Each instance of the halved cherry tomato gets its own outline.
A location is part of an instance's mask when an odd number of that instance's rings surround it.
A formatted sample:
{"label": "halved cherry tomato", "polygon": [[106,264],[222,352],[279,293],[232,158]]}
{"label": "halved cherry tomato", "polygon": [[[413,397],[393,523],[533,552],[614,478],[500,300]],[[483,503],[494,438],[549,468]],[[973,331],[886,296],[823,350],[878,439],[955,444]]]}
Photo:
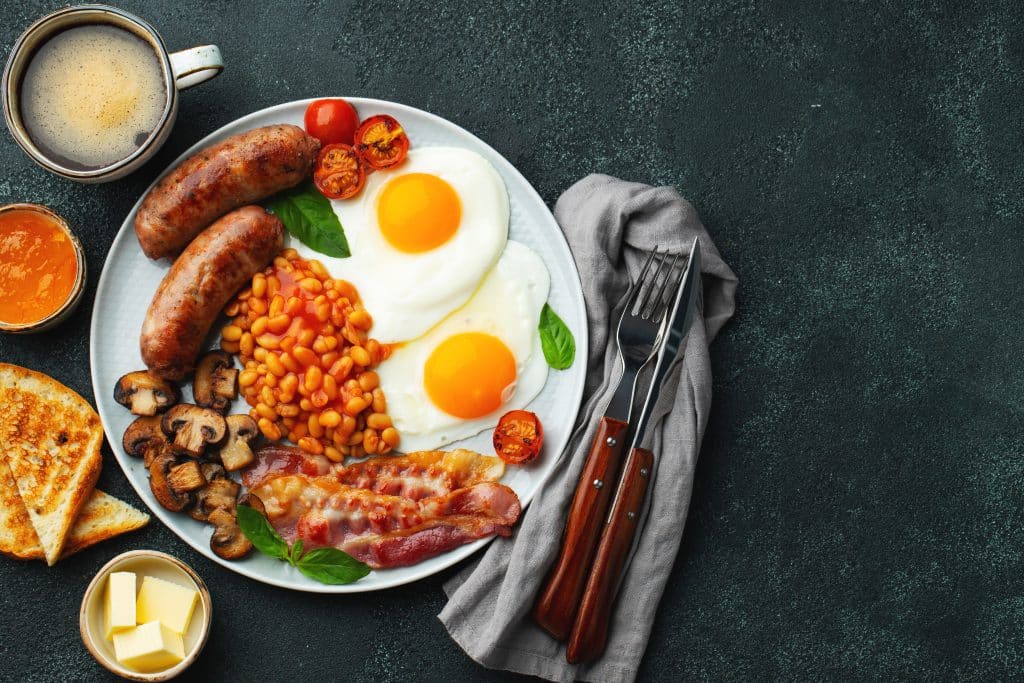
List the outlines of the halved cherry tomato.
{"label": "halved cherry tomato", "polygon": [[401,125],[396,119],[388,115],[375,115],[364,120],[355,132],[355,148],[367,165],[374,169],[386,169],[397,165],[405,159],[410,144],[409,139]]}
{"label": "halved cherry tomato", "polygon": [[365,169],[358,155],[351,145],[337,143],[322,147],[315,164],[313,177],[315,185],[324,196],[330,199],[345,199],[353,196],[361,190],[365,181]]}
{"label": "halved cherry tomato", "polygon": [[497,455],[504,461],[511,464],[523,464],[531,461],[536,458],[540,451],[543,440],[543,431],[542,426],[536,414],[523,410],[514,410],[507,413],[500,419],[493,436],[493,444]]}
{"label": "halved cherry tomato", "polygon": [[353,106],[344,99],[320,99],[310,103],[305,113],[304,122],[307,133],[316,138],[324,145],[338,143],[353,144],[354,133],[359,123],[359,118]]}

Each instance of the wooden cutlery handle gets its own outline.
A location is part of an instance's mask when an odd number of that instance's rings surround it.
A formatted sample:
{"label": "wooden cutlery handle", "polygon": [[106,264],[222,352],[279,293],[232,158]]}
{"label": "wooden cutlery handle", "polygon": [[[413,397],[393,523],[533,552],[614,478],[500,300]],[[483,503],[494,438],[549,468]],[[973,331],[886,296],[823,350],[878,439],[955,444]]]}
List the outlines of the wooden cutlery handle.
{"label": "wooden cutlery handle", "polygon": [[595,559],[571,633],[566,652],[567,661],[572,664],[598,659],[605,649],[612,610],[623,569],[633,544],[652,470],[653,456],[647,449],[635,448],[627,459],[621,485],[599,545]]}
{"label": "wooden cutlery handle", "polygon": [[620,470],[628,424],[606,416],[601,419],[570,507],[559,556],[546,582],[539,593],[533,615],[536,622],[558,640],[566,640],[571,629],[607,512],[610,499]]}

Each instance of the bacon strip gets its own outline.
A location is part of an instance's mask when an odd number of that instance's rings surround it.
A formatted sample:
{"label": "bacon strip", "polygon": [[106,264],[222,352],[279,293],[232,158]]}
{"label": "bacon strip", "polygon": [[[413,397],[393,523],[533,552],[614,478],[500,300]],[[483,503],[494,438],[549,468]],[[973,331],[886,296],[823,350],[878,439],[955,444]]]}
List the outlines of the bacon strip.
{"label": "bacon strip", "polygon": [[311,477],[326,475],[341,467],[324,456],[309,454],[296,447],[280,445],[276,443],[269,443],[257,449],[255,453],[256,458],[254,463],[242,471],[242,482],[250,490],[257,486],[267,478],[284,474],[301,474]]}
{"label": "bacon strip", "polygon": [[502,459],[463,449],[451,451],[424,451],[401,456],[376,457],[344,467],[322,456],[308,454],[298,448],[271,444],[257,450],[255,463],[242,474],[243,483],[251,490],[270,477],[291,474],[301,474],[311,477],[331,474],[342,484],[388,495],[399,496],[413,500],[444,495],[458,489],[500,479],[506,468]]}
{"label": "bacon strip", "polygon": [[413,500],[444,495],[453,491],[485,482],[497,481],[504,473],[504,462],[499,458],[462,449],[452,451],[424,451],[397,457],[378,457],[350,465],[337,472],[336,477],[339,482],[346,485],[389,495],[399,496]]}
{"label": "bacon strip", "polygon": [[306,547],[334,546],[376,569],[410,565],[477,539],[495,534],[507,536],[520,515],[521,505],[514,491],[499,483],[485,482],[417,501],[344,485],[329,475],[311,478],[300,474],[271,477],[252,490],[264,503],[269,521],[283,538],[290,543],[301,538]]}

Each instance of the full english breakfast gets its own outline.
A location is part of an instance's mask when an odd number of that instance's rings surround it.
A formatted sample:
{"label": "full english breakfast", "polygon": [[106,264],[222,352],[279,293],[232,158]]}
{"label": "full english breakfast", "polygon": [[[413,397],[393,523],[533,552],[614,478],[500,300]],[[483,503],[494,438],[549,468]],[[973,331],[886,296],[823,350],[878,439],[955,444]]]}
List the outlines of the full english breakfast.
{"label": "full english breakfast", "polygon": [[[677,361],[701,295],[700,240],[694,237],[688,259],[668,228],[704,233],[689,206],[669,218],[626,224],[646,203],[615,196],[616,179],[603,176],[579,198],[567,191],[554,210],[501,153],[441,116],[383,100],[327,98],[284,103],[244,116],[205,136],[152,181],[119,227],[96,283],[86,287],[86,252],[66,220],[43,205],[0,205],[0,332],[37,333],[70,318],[84,291],[92,298],[88,366],[99,414],[81,397],[46,375],[0,362],[0,554],[53,564],[98,542],[147,525],[150,516],[97,489],[105,428],[120,468],[153,513],[194,550],[233,572],[276,586],[319,593],[365,592],[396,586],[433,575],[491,544],[481,561],[445,585],[449,603],[438,616],[452,637],[480,663],[531,672],[496,652],[522,654],[552,679],[601,670],[549,667],[561,651],[572,666],[627,648],[607,639],[615,608],[631,616],[630,648],[647,637],[636,583],[652,594],[665,574],[642,544],[672,526],[663,546],[670,553],[686,507],[658,495],[658,507],[645,505],[659,463],[641,440],[661,428],[648,443],[678,445],[678,430],[652,412],[663,388],[675,392]],[[92,5],[61,9],[36,22],[14,43],[3,77],[3,111],[12,136],[33,162],[64,178],[89,183],[117,179],[142,167],[169,138],[179,107],[194,122],[194,102],[177,94],[218,74],[224,65],[215,44],[171,53],[150,24],[114,8]],[[88,584],[78,616],[82,640],[97,662],[130,680],[170,680],[198,659],[212,627],[211,597],[203,581],[183,562],[157,551],[131,550],[107,562]],[[566,647],[519,649],[529,616]],[[637,278],[633,261],[653,237],[666,248],[649,254]],[[704,424],[688,424],[687,454],[695,455]],[[65,578],[91,560],[85,554],[62,563]],[[537,147],[512,141],[513,154],[533,160]],[[517,530],[524,508],[536,497],[535,508]],[[630,562],[639,581],[622,581]]]}
{"label": "full english breakfast", "polygon": [[[149,306],[139,341],[145,368],[123,374],[113,397],[138,417],[123,434],[124,452],[142,459],[159,505],[213,525],[210,549],[224,560],[245,557],[253,546],[319,580],[335,583],[358,579],[368,571],[409,565],[482,537],[510,534],[522,507],[515,490],[502,483],[506,462],[520,466],[538,457],[544,439],[540,418],[525,409],[544,388],[550,368],[567,368],[574,356],[572,335],[547,303],[551,278],[540,254],[508,237],[511,201],[495,166],[478,153],[460,147],[412,146],[406,129],[391,115],[372,115],[360,121],[345,100],[317,100],[306,109],[307,131],[288,125],[265,126],[228,137],[184,160],[157,182],[144,199],[135,220],[136,236],[147,257],[173,259]],[[492,429],[496,457],[465,449],[438,449]],[[219,349],[200,355],[218,318]],[[191,398],[177,384],[192,377]],[[248,406],[244,413],[232,406],[239,394]],[[263,200],[270,211],[250,203]]]}

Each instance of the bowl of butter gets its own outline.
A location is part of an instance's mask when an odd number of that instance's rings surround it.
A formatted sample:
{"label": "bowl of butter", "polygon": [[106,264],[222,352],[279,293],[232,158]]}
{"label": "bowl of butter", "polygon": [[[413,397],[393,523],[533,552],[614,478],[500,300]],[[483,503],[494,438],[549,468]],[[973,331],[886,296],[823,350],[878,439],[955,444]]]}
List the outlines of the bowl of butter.
{"label": "bowl of butter", "polygon": [[183,672],[200,654],[208,637],[212,615],[212,602],[204,582],[190,567],[170,555],[150,550],[135,550],[116,556],[101,569],[87,587],[80,611],[80,630],[84,644],[100,664],[121,677],[138,681],[166,681]]}

